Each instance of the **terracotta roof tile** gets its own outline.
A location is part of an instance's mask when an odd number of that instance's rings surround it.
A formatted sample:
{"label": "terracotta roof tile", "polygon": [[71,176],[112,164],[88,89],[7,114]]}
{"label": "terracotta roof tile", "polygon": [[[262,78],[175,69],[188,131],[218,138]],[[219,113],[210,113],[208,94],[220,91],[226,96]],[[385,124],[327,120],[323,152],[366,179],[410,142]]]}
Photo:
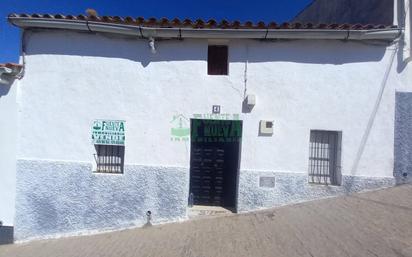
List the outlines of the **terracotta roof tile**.
{"label": "terracotta roof tile", "polygon": [[176,28],[188,28],[205,29],[210,28],[233,29],[318,29],[341,30],[345,30],[349,29],[356,30],[366,30],[390,28],[397,28],[393,25],[369,24],[317,24],[317,25],[309,23],[290,23],[286,22],[282,23],[259,21],[255,23],[248,21],[242,22],[237,20],[231,21],[225,20],[217,21],[213,19],[208,20],[208,21],[201,19],[192,20],[188,19],[181,20],[177,18],[172,19],[164,18],[157,19],[153,17],[146,19],[142,17],[133,18],[129,16],[125,17],[115,16],[89,16],[81,14],[76,16],[72,15],[54,14],[56,15],[46,14],[10,14],[9,18],[17,17],[39,19],[59,19],[88,21],[120,24],[155,27]]}
{"label": "terracotta roof tile", "polygon": [[11,63],[0,63],[0,67],[15,68],[19,68],[23,66],[21,64]]}

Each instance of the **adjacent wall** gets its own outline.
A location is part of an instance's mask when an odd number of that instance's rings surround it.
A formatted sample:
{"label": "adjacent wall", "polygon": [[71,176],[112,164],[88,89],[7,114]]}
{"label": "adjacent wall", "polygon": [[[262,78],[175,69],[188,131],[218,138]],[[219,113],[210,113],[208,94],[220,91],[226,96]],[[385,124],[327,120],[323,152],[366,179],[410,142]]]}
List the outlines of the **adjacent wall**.
{"label": "adjacent wall", "polygon": [[17,117],[17,113],[16,94],[18,83],[16,82],[13,84],[7,84],[9,85],[0,84],[0,164],[0,172],[1,176],[0,183],[0,219],[4,225],[13,226],[14,214],[14,203],[16,179],[15,180],[16,172],[15,174],[16,168],[15,164],[16,158],[16,153]]}
{"label": "adjacent wall", "polygon": [[0,219],[3,223],[3,227],[0,227],[0,244],[12,242],[13,238],[13,232],[15,208],[16,167],[16,153],[17,119],[17,111],[16,96],[18,83],[16,80],[14,83],[6,84],[0,84]]}

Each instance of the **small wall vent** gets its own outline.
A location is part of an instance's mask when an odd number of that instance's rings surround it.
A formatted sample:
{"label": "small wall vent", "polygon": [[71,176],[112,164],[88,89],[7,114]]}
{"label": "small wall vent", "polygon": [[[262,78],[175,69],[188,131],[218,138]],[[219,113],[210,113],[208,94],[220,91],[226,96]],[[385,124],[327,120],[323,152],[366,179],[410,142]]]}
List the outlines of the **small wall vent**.
{"label": "small wall vent", "polygon": [[275,188],[275,184],[276,180],[274,176],[263,176],[259,178],[259,187],[264,188]]}

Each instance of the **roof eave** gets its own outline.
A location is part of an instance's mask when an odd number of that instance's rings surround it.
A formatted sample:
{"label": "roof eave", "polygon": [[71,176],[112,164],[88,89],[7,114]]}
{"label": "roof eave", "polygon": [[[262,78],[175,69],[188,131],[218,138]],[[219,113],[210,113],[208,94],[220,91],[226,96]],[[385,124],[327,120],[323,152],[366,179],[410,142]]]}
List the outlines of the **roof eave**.
{"label": "roof eave", "polygon": [[343,40],[381,40],[392,41],[399,37],[402,33],[402,29],[396,28],[375,29],[367,30],[341,29],[232,29],[210,28],[165,28],[142,26],[101,22],[82,20],[71,20],[23,17],[8,17],[10,23],[23,29],[32,28],[38,28],[61,29],[81,31],[87,31],[118,34],[147,38],[151,37],[158,38],[202,38],[225,39],[320,39]]}

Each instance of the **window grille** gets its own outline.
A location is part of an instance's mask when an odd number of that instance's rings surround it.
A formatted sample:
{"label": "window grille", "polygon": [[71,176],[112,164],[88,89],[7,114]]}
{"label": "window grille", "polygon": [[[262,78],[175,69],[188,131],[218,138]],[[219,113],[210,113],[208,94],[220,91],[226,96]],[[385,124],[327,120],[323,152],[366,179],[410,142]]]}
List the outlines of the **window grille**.
{"label": "window grille", "polygon": [[210,45],[208,48],[208,75],[228,75],[228,46],[220,45]]}
{"label": "window grille", "polygon": [[124,146],[112,145],[95,145],[96,151],[95,159],[96,161],[96,173],[123,173],[124,161]]}
{"label": "window grille", "polygon": [[311,183],[329,185],[340,185],[341,181],[340,152],[341,136],[341,132],[331,131],[327,131],[313,130],[310,134],[310,147],[309,170],[309,182]]}

